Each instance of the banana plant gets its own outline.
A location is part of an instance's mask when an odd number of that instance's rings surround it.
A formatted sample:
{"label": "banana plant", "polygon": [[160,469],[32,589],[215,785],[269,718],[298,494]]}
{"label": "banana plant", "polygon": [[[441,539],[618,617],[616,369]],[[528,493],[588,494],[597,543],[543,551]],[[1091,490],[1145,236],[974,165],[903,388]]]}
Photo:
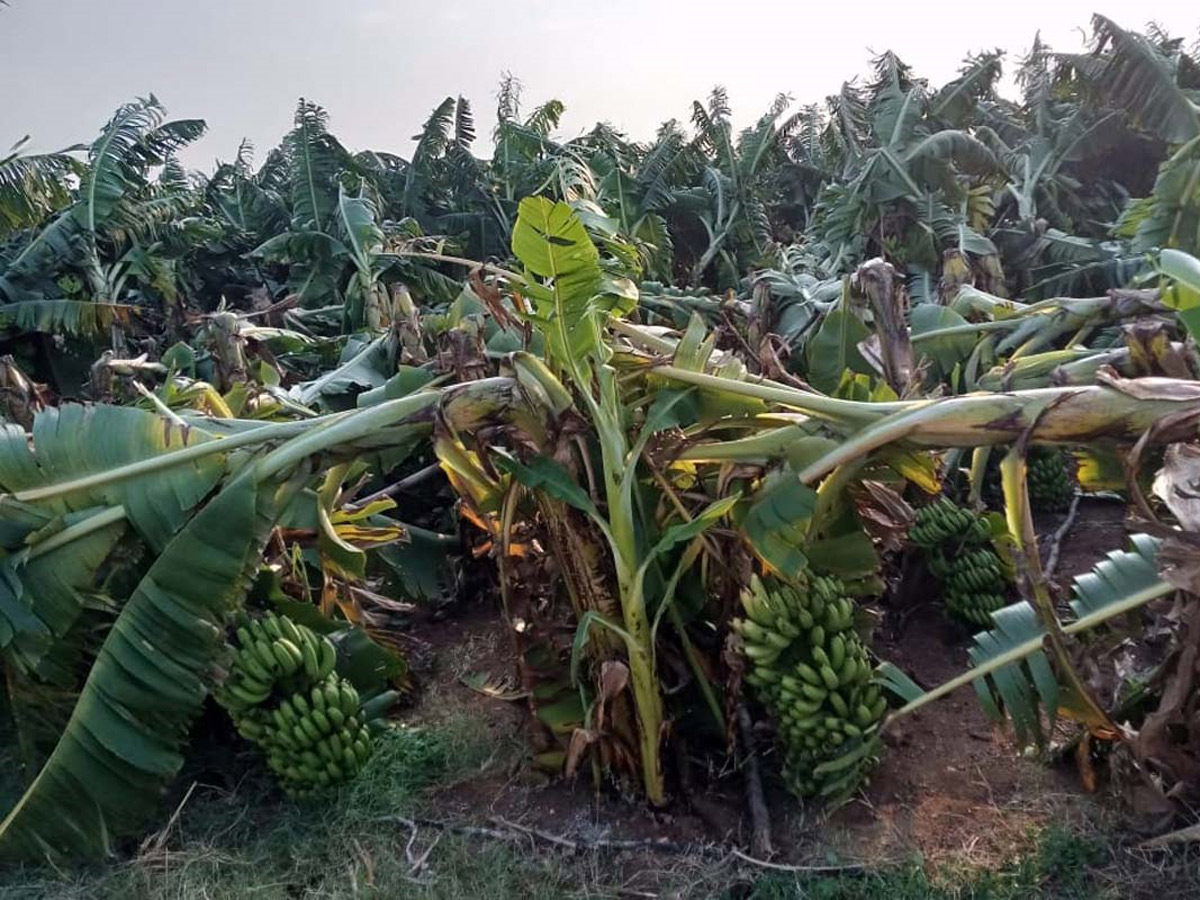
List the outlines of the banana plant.
{"label": "banana plant", "polygon": [[11,147],[6,156],[0,157],[0,240],[15,231],[37,226],[49,215],[71,202],[71,195],[68,189],[68,177],[82,172],[81,164],[70,154],[85,149],[81,144],[54,153],[32,154],[22,152],[31,137],[26,136]]}
{"label": "banana plant", "polygon": [[[111,853],[113,840],[142,827],[158,806],[162,791],[182,765],[189,727],[223,674],[226,625],[243,601],[271,530],[296,502],[317,504],[319,497],[306,489],[325,460],[346,460],[388,452],[406,453],[430,433],[434,411],[465,428],[478,427],[477,410],[507,403],[514,386],[495,378],[447,391],[421,391],[349,413],[276,423],[194,420],[189,424],[130,407],[64,405],[38,414],[31,435],[9,424],[0,433],[0,536],[7,551],[0,594],[0,654],[19,686],[56,686],[66,705],[46,757],[33,760],[38,774],[0,825],[0,856],[12,859],[98,857]],[[112,613],[97,647],[71,639],[101,596]],[[74,679],[81,664],[88,673],[80,686]],[[15,705],[28,710],[36,690]]]}
{"label": "banana plant", "polygon": [[[543,337],[546,365],[522,353],[513,360],[528,395],[549,427],[532,427],[528,419],[513,422],[526,436],[520,443],[536,451],[496,456],[490,461],[503,476],[537,496],[544,518],[552,526],[563,519],[566,508],[584,516],[587,527],[550,527],[550,540],[579,614],[572,669],[577,675],[584,646],[619,650],[628,678],[636,721],[634,746],[645,795],[654,806],[667,802],[661,753],[665,721],[656,650],[657,620],[668,614],[675,590],[692,554],[670,560],[679,544],[692,544],[731,509],[737,497],[721,499],[674,522],[660,522],[652,513],[655,504],[642,495],[639,477],[642,455],[653,435],[677,421],[672,412],[687,392],[668,392],[651,402],[636,438],[631,433],[634,419],[617,377],[603,329],[606,316],[628,310],[636,297],[627,281],[606,274],[586,228],[568,204],[538,197],[523,199],[513,234],[513,251],[524,271],[512,274],[518,291],[532,303],[527,318]],[[459,442],[445,442],[438,450],[461,494],[476,506],[501,493],[499,482],[472,462]],[[498,537],[506,546],[514,541],[514,504],[506,500],[498,516]],[[595,696],[601,704],[612,699],[602,676]],[[586,428],[583,446],[570,436],[580,429],[572,420]],[[552,435],[561,435],[557,443],[546,443]]]}
{"label": "banana plant", "polygon": [[112,282],[104,276],[104,265],[114,247],[122,253],[132,241],[154,236],[174,218],[186,214],[197,202],[191,191],[177,183],[157,185],[149,179],[151,170],[165,164],[175,152],[200,137],[207,127],[200,119],[164,122],[165,110],[154,96],[121,106],[89,147],[75,200],[51,219],[0,272],[0,293],[9,301],[56,296],[48,278],[72,267],[84,277],[95,300],[112,302]]}

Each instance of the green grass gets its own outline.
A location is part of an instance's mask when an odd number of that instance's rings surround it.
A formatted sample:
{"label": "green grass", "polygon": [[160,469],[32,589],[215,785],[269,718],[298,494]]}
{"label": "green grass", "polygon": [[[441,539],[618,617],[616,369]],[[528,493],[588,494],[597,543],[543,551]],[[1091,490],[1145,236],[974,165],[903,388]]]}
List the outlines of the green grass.
{"label": "green grass", "polygon": [[374,756],[358,778],[339,793],[295,805],[281,796],[262,772],[250,776],[232,792],[198,787],[160,843],[133,849],[128,862],[61,873],[42,867],[13,867],[0,874],[0,896],[22,900],[40,898],[183,900],[253,896],[265,900],[302,897],[391,897],[403,886],[403,895],[422,898],[468,896],[494,883],[516,896],[543,897],[562,896],[551,892],[532,890],[543,878],[536,872],[532,882],[505,847],[476,847],[459,840],[442,839],[437,847],[439,874],[428,888],[408,882],[409,866],[404,851],[410,832],[400,824],[380,822],[381,817],[417,812],[423,805],[429,788],[479,770],[497,751],[466,719],[451,719],[435,728],[399,729],[378,737]]}
{"label": "green grass", "polygon": [[[440,818],[430,799],[430,789],[479,772],[482,768],[507,766],[521,748],[498,746],[470,719],[452,718],[435,726],[398,730],[382,737],[370,764],[352,785],[321,800],[296,805],[282,798],[262,773],[250,775],[232,792],[198,787],[169,826],[115,864],[61,872],[33,866],[0,870],[0,895],[7,900],[187,900],[334,898],[411,898],[415,900],[548,900],[642,896],[734,900],[1093,900],[1144,897],[1160,900],[1189,896],[1190,874],[1175,882],[1155,881],[1163,873],[1114,869],[1114,853],[1103,838],[1050,830],[1036,838],[1033,852],[995,869],[941,867],[932,875],[918,863],[860,876],[814,878],[742,868],[735,861],[648,855],[563,854],[525,843],[506,843],[423,828],[410,849],[410,829],[386,817],[411,814]],[[425,867],[414,874],[407,851],[418,857],[436,840]]]}

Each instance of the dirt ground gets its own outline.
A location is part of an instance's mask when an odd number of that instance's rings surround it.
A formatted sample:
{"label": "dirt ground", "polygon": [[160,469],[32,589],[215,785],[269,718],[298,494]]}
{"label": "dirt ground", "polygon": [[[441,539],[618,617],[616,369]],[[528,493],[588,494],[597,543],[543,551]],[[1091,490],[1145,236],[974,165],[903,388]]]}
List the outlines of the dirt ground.
{"label": "dirt ground", "polygon": [[[1041,827],[1110,820],[1114,805],[1102,796],[1084,794],[1077,774],[1068,766],[1051,766],[1021,756],[985,716],[969,686],[899,723],[886,737],[888,747],[868,786],[851,802],[828,818],[804,808],[775,782],[766,784],[777,858],[795,862],[888,862],[921,858],[935,866],[941,862],[987,864],[1021,851]],[[692,791],[663,812],[651,812],[637,799],[624,799],[608,788],[596,793],[588,779],[567,782],[534,772],[524,752],[527,717],[523,704],[487,698],[458,682],[466,672],[514,673],[514,661],[496,610],[480,605],[416,632],[431,645],[432,670],[424,677],[418,706],[407,715],[414,721],[427,721],[463,709],[484,723],[495,744],[498,764],[441,791],[434,805],[447,820],[481,823],[500,818],[562,836],[589,839],[658,840],[692,844],[743,843],[749,839],[742,780],[737,771],[711,771],[692,765]],[[932,687],[964,671],[969,632],[949,622],[932,599],[923,599],[899,616],[886,616],[873,644],[876,654],[904,668],[921,686]],[[1124,545],[1121,504],[1085,499],[1078,519],[1064,541],[1055,580],[1068,591],[1071,577],[1088,569],[1107,552]],[[1063,518],[1051,517],[1038,525],[1044,540],[1054,533]]]}

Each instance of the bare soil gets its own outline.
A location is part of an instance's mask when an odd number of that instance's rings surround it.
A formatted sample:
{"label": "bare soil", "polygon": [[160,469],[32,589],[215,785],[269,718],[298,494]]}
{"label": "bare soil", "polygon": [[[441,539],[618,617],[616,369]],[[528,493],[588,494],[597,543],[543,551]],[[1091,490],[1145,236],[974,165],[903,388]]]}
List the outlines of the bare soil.
{"label": "bare soil", "polygon": [[[994,863],[1028,847],[1041,827],[1112,820],[1115,810],[1105,798],[1083,793],[1077,774],[1068,766],[1052,766],[1021,756],[984,714],[969,686],[913,715],[889,730],[884,758],[860,796],[827,818],[802,806],[772,779],[766,784],[777,858],[794,862],[827,861],[883,863],[920,857],[928,863]],[[478,717],[497,749],[483,770],[439,791],[433,806],[449,821],[484,823],[498,818],[573,838],[669,841],[692,844],[745,842],[749,833],[740,774],[732,770],[708,770],[701,759],[691,766],[691,789],[665,811],[655,811],[607,786],[598,792],[587,777],[569,783],[534,771],[525,753],[527,714],[523,703],[490,699],[458,681],[467,672],[484,671],[501,676],[515,672],[513,652],[495,609],[476,606],[445,621],[418,626],[417,636],[431,647],[432,668],[422,679],[419,704],[407,714],[413,722],[434,721],[451,714]],[[900,618],[900,627],[878,629],[875,653],[905,669],[920,685],[931,688],[966,669],[969,632],[947,620],[933,596],[918,599]],[[1124,546],[1123,507],[1116,503],[1085,499],[1078,520],[1064,539],[1056,580],[1067,591],[1071,577],[1089,569],[1110,550]],[[1050,516],[1038,528],[1047,540],[1063,519]]]}

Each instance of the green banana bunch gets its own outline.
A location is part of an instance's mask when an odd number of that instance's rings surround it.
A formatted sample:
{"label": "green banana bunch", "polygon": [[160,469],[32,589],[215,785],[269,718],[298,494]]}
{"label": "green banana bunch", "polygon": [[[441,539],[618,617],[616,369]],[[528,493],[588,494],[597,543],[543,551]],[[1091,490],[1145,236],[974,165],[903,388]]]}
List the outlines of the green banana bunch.
{"label": "green banana bunch", "polygon": [[[1062,513],[1068,509],[1076,489],[1076,482],[1069,454],[1056,447],[1035,445],[1030,447],[1027,456],[1027,483],[1031,508],[1037,513]],[[999,448],[990,455],[984,486],[984,498],[990,506],[1003,507],[1003,494],[999,469],[999,460],[1004,456],[1004,448]]]}
{"label": "green banana bunch", "polygon": [[943,495],[932,503],[917,510],[916,519],[907,536],[909,543],[926,550],[936,548],[946,543],[971,544],[981,544],[990,540],[990,532],[986,523],[982,518],[969,510],[959,506]]}
{"label": "green banana bunch", "polygon": [[1066,512],[1075,493],[1076,481],[1072,472],[1068,455],[1061,450],[1051,447],[1033,446],[1028,455],[1027,480],[1031,505],[1037,512]]}
{"label": "green banana bunch", "polygon": [[306,692],[300,691],[284,699],[266,715],[257,738],[252,738],[265,753],[268,765],[289,795],[301,797],[320,789],[352,779],[371,756],[372,748],[371,735],[358,693],[348,681],[331,675]]}
{"label": "green banana bunch", "polygon": [[948,612],[972,624],[988,627],[992,625],[991,614],[1006,604],[1009,581],[999,558],[991,547],[989,529],[983,517],[957,505],[944,496],[933,503],[919,509],[908,535],[909,542],[922,549],[930,572],[941,581],[944,602]]}
{"label": "green banana bunch", "polygon": [[263,750],[270,768],[290,796],[307,796],[310,792],[353,778],[371,755],[372,745],[368,722],[384,713],[399,696],[389,691],[364,704],[352,684],[335,673],[336,651],[331,641],[286,617],[270,613],[260,619],[243,619],[236,631],[237,643],[231,673],[215,696],[229,713],[239,734]]}
{"label": "green banana bunch", "polygon": [[935,550],[928,559],[930,571],[942,581],[944,604],[951,613],[972,624],[989,627],[993,624],[991,614],[1006,604],[1008,581],[994,552],[988,548],[980,548],[958,554],[948,559]]}
{"label": "green banana bunch", "polygon": [[877,731],[887,705],[879,686],[873,683],[873,668],[855,626],[855,606],[836,579],[811,575],[796,583],[774,578],[765,583],[755,576],[740,597],[747,617],[730,623],[741,638],[750,666],[745,678],[772,716],[784,754],[784,776],[790,790],[802,797],[819,797],[833,805],[847,798],[859,786],[877,759],[881,747]]}
{"label": "green banana bunch", "polygon": [[289,617],[269,613],[261,619],[244,618],[236,631],[237,641],[234,660],[229,674],[217,697],[230,710],[244,710],[265,703],[277,687],[288,689],[303,681],[317,681],[325,678],[333,671],[336,661],[336,649],[327,638],[318,635],[306,626],[294,623]]}

